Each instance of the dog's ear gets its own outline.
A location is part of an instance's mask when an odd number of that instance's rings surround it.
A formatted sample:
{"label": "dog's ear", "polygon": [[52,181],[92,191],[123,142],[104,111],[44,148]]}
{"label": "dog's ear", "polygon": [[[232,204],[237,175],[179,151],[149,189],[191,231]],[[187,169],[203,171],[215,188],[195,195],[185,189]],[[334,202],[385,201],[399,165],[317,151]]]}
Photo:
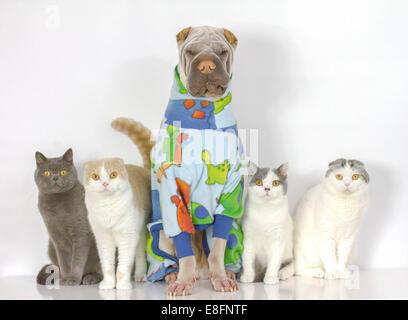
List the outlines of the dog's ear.
{"label": "dog's ear", "polygon": [[237,46],[238,41],[235,35],[230,31],[224,28],[223,30],[224,34],[224,35],[227,40],[234,48],[234,50]]}
{"label": "dog's ear", "polygon": [[189,34],[192,28],[193,27],[189,27],[185,28],[179,32],[176,36],[177,43],[179,43],[185,40]]}

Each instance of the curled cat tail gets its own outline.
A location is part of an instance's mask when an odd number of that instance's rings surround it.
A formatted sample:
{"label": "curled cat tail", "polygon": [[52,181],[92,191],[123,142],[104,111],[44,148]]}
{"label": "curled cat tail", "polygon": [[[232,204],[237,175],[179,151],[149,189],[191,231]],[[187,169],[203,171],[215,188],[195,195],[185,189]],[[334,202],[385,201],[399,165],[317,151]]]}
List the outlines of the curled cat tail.
{"label": "curled cat tail", "polygon": [[141,123],[129,118],[125,118],[121,117],[114,120],[111,123],[112,128],[127,135],[137,146],[141,154],[143,161],[143,165],[146,169],[150,169],[150,152],[154,145],[154,141],[150,130],[141,124]]}

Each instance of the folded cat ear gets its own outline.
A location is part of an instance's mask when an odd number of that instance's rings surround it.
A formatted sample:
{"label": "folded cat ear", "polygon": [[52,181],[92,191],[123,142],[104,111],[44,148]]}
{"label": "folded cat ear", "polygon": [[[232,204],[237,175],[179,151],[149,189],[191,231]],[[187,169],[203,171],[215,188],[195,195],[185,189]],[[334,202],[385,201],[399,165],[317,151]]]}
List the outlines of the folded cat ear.
{"label": "folded cat ear", "polygon": [[45,162],[47,159],[42,153],[37,151],[35,154],[35,157],[37,166],[38,166]]}
{"label": "folded cat ear", "polygon": [[247,165],[247,169],[248,175],[253,175],[257,172],[258,168],[256,164],[251,161],[248,161]]}
{"label": "folded cat ear", "polygon": [[279,174],[280,175],[286,178],[288,173],[288,163],[285,163],[280,166],[279,166],[277,170]]}
{"label": "folded cat ear", "polygon": [[62,157],[63,159],[64,160],[70,163],[73,163],[73,153],[71,148],[67,150]]}
{"label": "folded cat ear", "polygon": [[350,159],[352,160],[348,160],[349,165],[352,167],[358,166],[360,167],[364,167],[365,165],[364,163],[358,160]]}
{"label": "folded cat ear", "polygon": [[330,162],[328,166],[331,167],[337,166],[340,167],[345,167],[345,166],[347,162],[347,160],[343,158],[340,158],[335,160],[331,162]]}

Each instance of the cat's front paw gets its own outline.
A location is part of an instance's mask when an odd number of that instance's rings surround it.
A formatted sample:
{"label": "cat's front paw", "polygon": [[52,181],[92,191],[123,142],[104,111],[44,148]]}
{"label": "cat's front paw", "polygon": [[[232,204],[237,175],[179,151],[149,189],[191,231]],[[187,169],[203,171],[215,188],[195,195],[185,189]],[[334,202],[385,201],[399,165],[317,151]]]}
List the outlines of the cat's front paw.
{"label": "cat's front paw", "polygon": [[113,280],[107,279],[105,279],[101,281],[99,285],[99,289],[102,290],[110,290],[115,288],[115,282]]}
{"label": "cat's front paw", "polygon": [[93,285],[99,283],[102,279],[102,275],[98,273],[91,273],[87,274],[83,277],[82,282],[83,285]]}
{"label": "cat's front paw", "polygon": [[323,277],[327,280],[332,280],[339,279],[339,273],[336,271],[326,271],[325,273],[325,277]]}
{"label": "cat's front paw", "polygon": [[278,274],[280,280],[286,280],[293,276],[295,272],[295,271],[293,266],[287,266],[280,270]]}
{"label": "cat's front paw", "polygon": [[63,286],[76,286],[81,284],[81,278],[79,278],[72,276],[66,276],[68,277],[64,277],[60,283]]}
{"label": "cat's front paw", "polygon": [[245,283],[250,283],[254,282],[255,278],[255,273],[247,272],[243,273],[240,277],[240,282]]}
{"label": "cat's front paw", "polygon": [[267,284],[269,284],[274,285],[279,283],[279,277],[275,275],[265,275],[264,279],[264,283]]}
{"label": "cat's front paw", "polygon": [[343,269],[345,270],[339,270],[338,274],[338,278],[341,279],[349,279],[351,276],[351,271],[347,269]]}
{"label": "cat's front paw", "polygon": [[116,285],[116,289],[121,290],[130,290],[132,289],[132,285],[130,281],[118,281]]}
{"label": "cat's front paw", "polygon": [[144,273],[142,274],[135,274],[134,277],[135,282],[146,282],[147,278],[146,279],[146,274]]}

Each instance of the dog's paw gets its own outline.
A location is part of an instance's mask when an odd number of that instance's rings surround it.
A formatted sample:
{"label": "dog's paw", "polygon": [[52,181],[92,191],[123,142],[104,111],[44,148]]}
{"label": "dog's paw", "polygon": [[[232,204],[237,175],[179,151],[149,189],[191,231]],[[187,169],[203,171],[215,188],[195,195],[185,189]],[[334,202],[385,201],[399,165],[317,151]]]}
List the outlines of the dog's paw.
{"label": "dog's paw", "polygon": [[193,290],[194,285],[194,281],[192,282],[183,283],[181,282],[176,281],[174,282],[168,286],[167,291],[167,295],[172,296],[184,296],[191,295]]}
{"label": "dog's paw", "polygon": [[275,275],[265,275],[264,279],[264,283],[267,284],[269,284],[274,285],[279,283],[279,277]]}
{"label": "dog's paw", "polygon": [[171,272],[173,273],[166,274],[165,279],[165,281],[168,286],[176,282],[176,281],[178,277],[178,272]]}
{"label": "dog's paw", "polygon": [[229,270],[227,270],[225,271],[228,278],[234,281],[236,281],[236,274],[233,272]]}
{"label": "dog's paw", "polygon": [[216,292],[233,292],[238,291],[238,287],[237,283],[235,279],[232,279],[226,275],[224,276],[223,277],[213,273],[211,273],[210,276],[210,280],[212,284],[213,288]]}

